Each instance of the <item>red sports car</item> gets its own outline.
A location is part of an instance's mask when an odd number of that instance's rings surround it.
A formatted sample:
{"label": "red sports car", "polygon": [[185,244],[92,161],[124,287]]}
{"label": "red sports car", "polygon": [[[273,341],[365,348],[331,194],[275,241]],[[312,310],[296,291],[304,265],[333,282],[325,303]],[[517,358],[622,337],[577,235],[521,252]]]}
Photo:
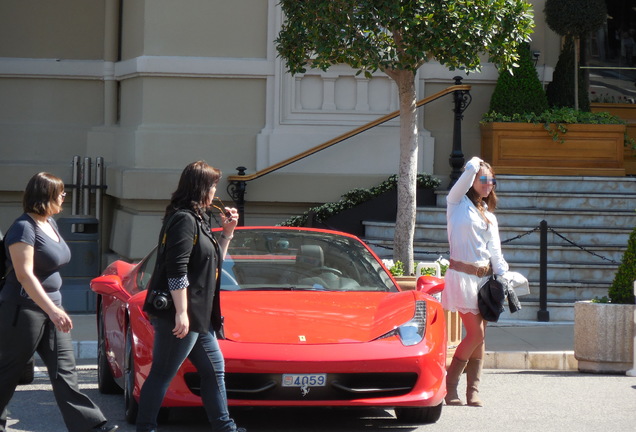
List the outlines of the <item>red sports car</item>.
{"label": "red sports car", "polygon": [[[426,276],[420,278],[415,291],[402,291],[373,251],[355,236],[327,230],[283,227],[238,227],[223,265],[221,303],[224,319],[224,338],[220,343],[226,362],[226,386],[230,406],[357,406],[394,408],[399,421],[411,423],[432,423],[440,418],[445,392],[446,328],[442,306],[432,295],[443,290],[443,280]],[[98,295],[98,379],[100,392],[108,393],[124,390],[127,421],[135,422],[139,391],[149,371],[152,360],[153,329],[142,308],[155,259],[154,251],[136,265],[117,260],[102,275],[92,280],[91,287]],[[162,407],[201,406],[198,374],[190,362],[185,361],[169,388]]]}

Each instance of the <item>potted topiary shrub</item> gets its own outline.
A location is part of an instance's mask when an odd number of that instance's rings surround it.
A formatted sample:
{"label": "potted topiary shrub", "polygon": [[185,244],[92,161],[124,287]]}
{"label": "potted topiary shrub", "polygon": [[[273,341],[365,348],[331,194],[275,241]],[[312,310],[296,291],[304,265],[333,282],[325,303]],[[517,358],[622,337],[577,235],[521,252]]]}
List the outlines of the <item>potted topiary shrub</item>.
{"label": "potted topiary shrub", "polygon": [[530,46],[527,42],[519,46],[518,52],[519,56],[518,67],[512,71],[500,71],[496,86],[491,97],[489,111],[498,113],[504,116],[512,116],[518,113],[525,114],[534,113],[538,114],[543,112],[548,109],[548,100],[533,63]]}
{"label": "potted topiary shrub", "polygon": [[555,69],[552,82],[548,85],[547,94],[550,105],[558,107],[569,107],[589,111],[588,79],[586,74],[580,71],[579,67],[581,56],[578,52],[579,45],[585,48],[587,39],[592,31],[596,30],[606,22],[607,16],[607,9],[605,0],[546,0],[544,11],[546,18],[546,22],[551,29],[564,38],[563,48]]}
{"label": "potted topiary shrub", "polygon": [[530,51],[527,45],[519,50],[519,66],[511,77],[507,71],[500,73],[491,101],[490,110],[483,117],[481,123],[482,140],[481,153],[483,159],[491,163],[498,174],[620,176],[625,176],[624,162],[625,122],[609,113],[591,113],[563,107],[547,109],[546,97],[533,64]]}
{"label": "potted topiary shrub", "polygon": [[633,363],[634,347],[634,325],[633,320],[635,307],[635,299],[633,289],[636,278],[636,227],[629,236],[626,250],[608,292],[608,298],[598,299],[590,301],[580,301],[575,303],[574,346],[574,354],[578,362],[578,369],[582,372],[609,373],[624,373],[632,368]]}
{"label": "potted topiary shrub", "polygon": [[[512,77],[508,72],[501,71],[494,91],[489,112],[485,114],[481,122],[482,140],[481,151],[482,157],[493,165],[498,174],[552,175],[625,176],[624,164],[625,122],[606,113],[598,116],[576,109],[574,102],[564,107],[564,103],[554,103],[553,108],[547,108],[546,96],[533,63],[529,49],[525,46],[519,50],[519,67],[515,69]],[[561,17],[556,23],[564,34],[579,36],[590,22],[580,23],[581,15],[576,11],[566,17]],[[555,90],[572,88],[569,94],[574,95],[575,79],[557,83],[552,92],[561,94]],[[581,7],[579,1],[566,0],[568,7]],[[567,69],[562,60],[560,70]],[[569,64],[574,68],[574,58]],[[546,2],[546,16],[549,8]]]}

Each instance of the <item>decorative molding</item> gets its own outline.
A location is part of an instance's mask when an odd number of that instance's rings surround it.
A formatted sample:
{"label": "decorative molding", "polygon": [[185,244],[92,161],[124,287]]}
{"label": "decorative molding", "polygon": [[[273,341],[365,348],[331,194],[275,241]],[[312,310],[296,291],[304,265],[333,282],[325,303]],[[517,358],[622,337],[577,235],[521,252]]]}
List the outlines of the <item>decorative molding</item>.
{"label": "decorative molding", "polygon": [[177,77],[224,78],[264,78],[273,75],[274,63],[264,59],[215,58],[166,56],[142,56],[116,63],[97,60],[32,59],[16,58],[0,58],[0,77],[7,78],[41,78],[64,79],[113,80],[119,81],[135,77],[154,76]]}
{"label": "decorative molding", "polygon": [[219,58],[164,56],[142,56],[126,60],[116,63],[115,74],[118,80],[142,76],[164,76],[214,78],[218,77],[227,78],[265,78],[274,74],[274,64],[266,59],[256,58]]}
{"label": "decorative molding", "polygon": [[103,60],[75,60],[53,59],[6,58],[0,58],[0,77],[5,78],[41,78],[64,79],[86,79],[90,80],[103,79],[107,71],[112,68],[112,63],[101,61]]}

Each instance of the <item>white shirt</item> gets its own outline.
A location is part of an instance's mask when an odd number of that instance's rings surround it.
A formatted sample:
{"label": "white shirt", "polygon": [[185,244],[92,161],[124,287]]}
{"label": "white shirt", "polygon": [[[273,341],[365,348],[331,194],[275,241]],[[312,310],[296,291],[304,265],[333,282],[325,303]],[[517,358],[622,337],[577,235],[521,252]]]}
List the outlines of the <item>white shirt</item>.
{"label": "white shirt", "polygon": [[509,270],[507,262],[503,258],[497,220],[494,214],[486,209],[485,214],[490,223],[486,222],[479,211],[466,195],[473,183],[476,175],[479,171],[481,159],[474,157],[465,165],[465,170],[449,192],[447,199],[447,230],[450,249],[450,257],[455,260],[480,266],[486,265],[489,261],[493,268],[493,272],[500,275]]}

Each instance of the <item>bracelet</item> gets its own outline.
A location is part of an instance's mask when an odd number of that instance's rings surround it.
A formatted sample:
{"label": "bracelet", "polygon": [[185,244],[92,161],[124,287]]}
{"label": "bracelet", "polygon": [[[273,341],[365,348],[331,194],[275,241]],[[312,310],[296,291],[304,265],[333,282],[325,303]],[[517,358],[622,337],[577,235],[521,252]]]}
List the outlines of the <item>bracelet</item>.
{"label": "bracelet", "polygon": [[229,241],[230,240],[233,238],[233,234],[232,236],[228,236],[223,233],[222,234],[221,232],[220,237]]}

